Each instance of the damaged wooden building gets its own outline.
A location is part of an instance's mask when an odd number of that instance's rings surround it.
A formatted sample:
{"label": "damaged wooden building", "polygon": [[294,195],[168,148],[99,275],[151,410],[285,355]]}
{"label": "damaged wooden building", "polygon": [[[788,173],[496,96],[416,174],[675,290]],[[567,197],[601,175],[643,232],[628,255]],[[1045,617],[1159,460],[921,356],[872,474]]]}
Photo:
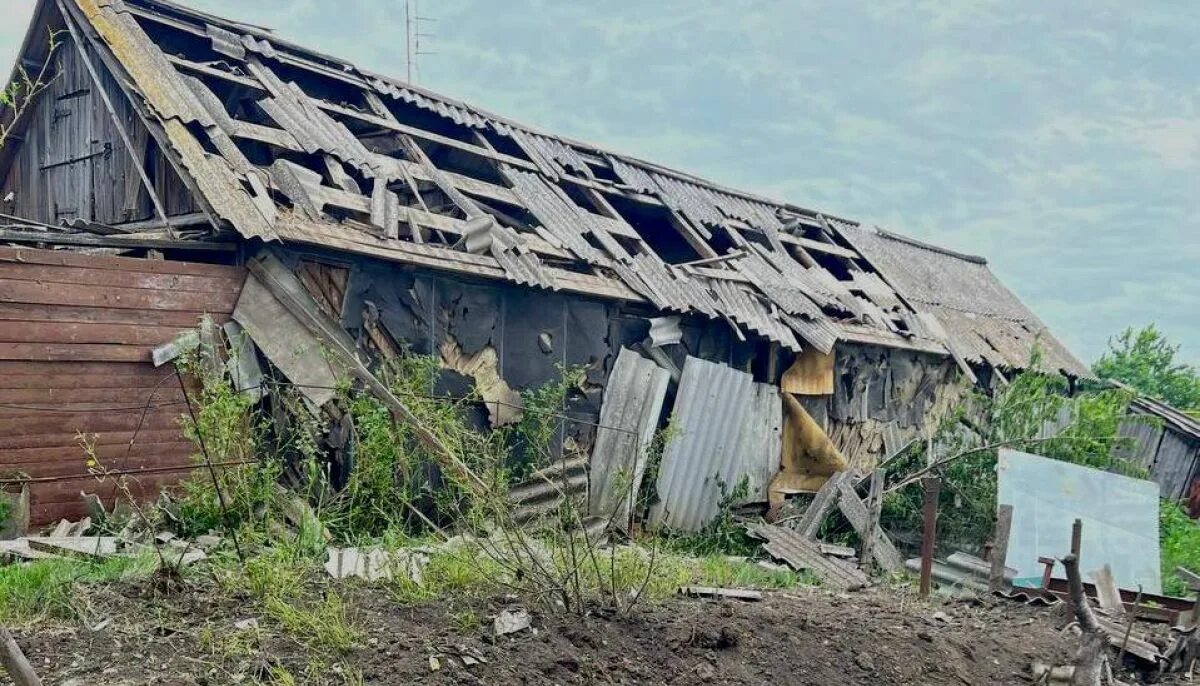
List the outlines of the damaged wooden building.
{"label": "damaged wooden building", "polygon": [[369,368],[403,353],[435,356],[443,371],[431,393],[460,397],[476,393],[490,425],[511,422],[521,410],[520,392],[560,378],[563,367],[587,370],[566,401],[561,445],[570,483],[596,512],[623,506],[624,495],[612,492],[617,473],[636,473],[653,432],[673,420],[679,432],[663,454],[651,524],[694,530],[712,517],[723,489],[745,478],[755,502],[813,490],[847,464],[866,470],[935,423],[973,384],[989,389],[1028,364],[1036,342],[1045,370],[1077,379],[1088,371],[990,271],[984,261],[829,214],[713,184],[695,176],[545,132],[289,42],[266,30],[159,0],[39,0],[19,61],[28,71],[48,62],[53,79],[16,121],[11,106],[0,115],[12,132],[0,158],[0,377],[0,479],[28,488],[33,523],[80,514],[79,492],[98,489],[83,469],[81,437],[114,468],[137,476],[147,494],[190,473],[193,451],[177,429],[185,387],[151,353],[205,316],[248,334],[263,362],[301,389],[316,413],[333,400],[336,372],[311,361],[332,340]]}

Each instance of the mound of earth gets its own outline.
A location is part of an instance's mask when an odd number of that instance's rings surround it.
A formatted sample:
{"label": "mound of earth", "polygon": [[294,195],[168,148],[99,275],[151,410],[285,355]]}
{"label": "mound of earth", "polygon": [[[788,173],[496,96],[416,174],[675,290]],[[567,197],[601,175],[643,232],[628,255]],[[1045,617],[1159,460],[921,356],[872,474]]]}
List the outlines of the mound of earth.
{"label": "mound of earth", "polygon": [[17,632],[17,638],[46,683],[98,686],[135,684],[202,685],[285,683],[277,676],[286,670],[300,683],[357,683],[386,685],[435,684],[868,684],[1017,684],[1025,680],[1032,661],[1068,664],[1077,640],[1056,630],[1051,613],[1017,604],[924,603],[885,590],[837,595],[817,588],[767,594],[761,602],[680,599],[640,607],[630,615],[575,617],[534,613],[531,628],[497,638],[492,631],[492,616],[517,604],[510,598],[438,600],[415,606],[396,604],[385,591],[363,587],[343,591],[349,614],[361,633],[355,645],[322,674],[314,674],[309,650],[272,619],[246,614],[247,603],[202,589],[156,597],[140,586],[96,587],[91,609],[107,618],[89,628],[50,624]]}

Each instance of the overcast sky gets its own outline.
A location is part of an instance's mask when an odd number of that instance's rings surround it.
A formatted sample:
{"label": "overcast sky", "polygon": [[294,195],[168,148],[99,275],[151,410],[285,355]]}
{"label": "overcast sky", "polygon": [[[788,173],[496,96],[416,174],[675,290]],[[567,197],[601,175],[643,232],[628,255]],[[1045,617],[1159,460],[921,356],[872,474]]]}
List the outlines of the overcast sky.
{"label": "overcast sky", "polygon": [[[1200,363],[1200,240],[1200,46],[1200,3],[1184,0],[1141,4],[1106,0],[1045,1],[936,0],[861,2],[683,0],[576,2],[541,0],[424,0],[420,13],[434,18],[417,82],[521,121],[796,204],[856,219],[987,257],[994,271],[1086,362],[1094,361],[1110,336],[1124,327],[1155,322],[1184,347],[1185,359]],[[378,71],[404,77],[404,4],[399,0],[191,0],[194,7],[275,29],[280,35]],[[33,4],[33,0],[0,0],[0,59],[11,64]]]}

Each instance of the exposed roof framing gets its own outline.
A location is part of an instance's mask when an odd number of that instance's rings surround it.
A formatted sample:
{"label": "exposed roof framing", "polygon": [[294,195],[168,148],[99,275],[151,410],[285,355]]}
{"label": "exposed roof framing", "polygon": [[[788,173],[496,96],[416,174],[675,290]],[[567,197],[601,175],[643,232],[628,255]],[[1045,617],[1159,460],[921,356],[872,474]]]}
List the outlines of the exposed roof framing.
{"label": "exposed roof framing", "polygon": [[809,346],[828,352],[839,338],[943,353],[954,351],[945,334],[845,236],[856,224],[709,182],[691,175],[541,131],[288,42],[263,29],[201,13],[161,0],[43,0],[38,12],[56,3],[138,102],[162,149],[168,150],[214,220],[248,238],[289,240],[530,285],[650,303],[661,309],[712,317],[796,351]]}

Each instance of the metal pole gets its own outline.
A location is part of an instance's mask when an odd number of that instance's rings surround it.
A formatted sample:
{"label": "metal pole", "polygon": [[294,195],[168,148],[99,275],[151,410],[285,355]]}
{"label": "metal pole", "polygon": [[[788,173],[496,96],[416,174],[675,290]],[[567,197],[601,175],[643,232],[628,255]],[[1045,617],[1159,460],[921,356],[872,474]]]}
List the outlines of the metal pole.
{"label": "metal pole", "polygon": [[923,535],[921,549],[920,597],[928,598],[931,588],[931,584],[936,532],[937,505],[942,481],[937,477],[927,477],[922,480],[924,491],[923,526]]}

